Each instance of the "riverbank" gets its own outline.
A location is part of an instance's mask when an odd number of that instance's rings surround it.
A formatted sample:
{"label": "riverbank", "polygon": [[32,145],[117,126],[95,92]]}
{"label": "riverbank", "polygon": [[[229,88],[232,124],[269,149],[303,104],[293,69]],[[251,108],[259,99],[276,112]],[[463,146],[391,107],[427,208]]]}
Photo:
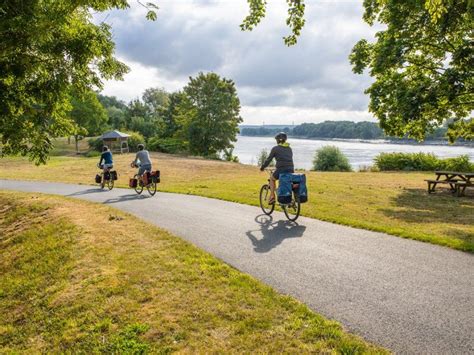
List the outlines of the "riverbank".
{"label": "riverbank", "polygon": [[[474,201],[471,190],[468,197],[456,198],[444,190],[428,196],[425,179],[434,177],[432,173],[373,173],[369,172],[339,173],[307,172],[309,191],[309,202],[303,205],[302,214],[306,216],[332,222],[432,243],[474,253]],[[152,152],[152,158],[157,168],[162,171],[162,182],[159,186],[160,191],[198,195],[258,206],[260,187],[268,177],[254,166],[195,158],[188,158]],[[28,180],[54,181],[94,185],[94,179],[98,158],[62,156],[51,158],[47,165],[37,167],[25,158],[12,157],[0,159],[0,178]],[[128,187],[128,180],[136,171],[129,166],[134,154],[115,155],[115,167],[119,174],[118,186]]]}

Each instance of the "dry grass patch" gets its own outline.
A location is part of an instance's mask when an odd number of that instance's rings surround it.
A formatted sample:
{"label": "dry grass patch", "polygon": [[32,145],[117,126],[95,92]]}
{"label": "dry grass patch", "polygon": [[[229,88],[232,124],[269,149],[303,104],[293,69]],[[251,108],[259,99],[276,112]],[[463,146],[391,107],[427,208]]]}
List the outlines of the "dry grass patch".
{"label": "dry grass patch", "polygon": [[0,315],[0,347],[3,352],[75,352],[91,353],[204,352],[244,353],[259,352],[293,352],[381,353],[385,350],[373,346],[354,336],[344,332],[338,323],[324,319],[290,297],[280,295],[270,288],[164,231],[142,222],[132,216],[109,207],[76,200],[37,194],[0,193]]}
{"label": "dry grass patch", "polygon": [[[461,250],[474,252],[474,200],[470,191],[468,197],[461,198],[453,197],[449,192],[442,192],[432,195],[426,194],[426,183],[424,179],[434,177],[430,173],[379,172],[334,173],[307,172],[309,191],[309,202],[302,207],[302,215],[328,221],[381,232],[442,245]],[[151,154],[156,166],[162,173],[162,183],[158,186],[161,191],[199,195],[258,206],[258,195],[260,187],[267,179],[267,174],[259,172],[256,167],[239,164],[155,153]],[[93,184],[98,158],[64,157],[53,157],[46,166],[37,167],[22,158],[8,158],[0,159],[0,178],[54,181],[73,183]],[[115,155],[115,166],[119,174],[118,186],[128,187],[128,180],[136,171],[129,166],[134,154]]]}

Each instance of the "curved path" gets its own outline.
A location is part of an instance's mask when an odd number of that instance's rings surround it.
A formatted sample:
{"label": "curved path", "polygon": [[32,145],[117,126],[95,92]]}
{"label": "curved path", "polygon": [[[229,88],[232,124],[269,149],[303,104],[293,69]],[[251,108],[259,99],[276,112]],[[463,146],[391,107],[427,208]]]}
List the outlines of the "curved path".
{"label": "curved path", "polygon": [[138,216],[187,240],[240,270],[254,276],[283,293],[292,295],[327,317],[340,321],[348,330],[398,353],[448,353],[459,354],[474,353],[474,255],[428,244],[300,217],[297,224],[286,221],[283,214],[275,213],[272,218],[260,214],[259,208],[195,196],[159,193],[155,197],[139,196],[127,189],[115,189],[111,191],[102,191],[95,187],[65,184],[0,180],[0,189],[5,189],[58,194],[107,204]]}

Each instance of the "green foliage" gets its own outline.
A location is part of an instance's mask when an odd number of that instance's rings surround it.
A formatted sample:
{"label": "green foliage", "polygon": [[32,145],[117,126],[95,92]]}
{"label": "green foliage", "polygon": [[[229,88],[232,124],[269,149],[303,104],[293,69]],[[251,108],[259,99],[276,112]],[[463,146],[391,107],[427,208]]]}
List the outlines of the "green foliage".
{"label": "green foliage", "polygon": [[322,171],[337,171],[341,172],[348,171],[352,171],[352,168],[348,161],[347,157],[342,153],[338,147],[332,146],[324,146],[316,151],[315,157],[313,163],[313,170]]}
{"label": "green foliage", "polygon": [[381,153],[374,159],[375,165],[382,171],[397,171],[401,170],[406,171],[426,171],[443,170],[467,172],[474,172],[474,164],[469,162],[469,157],[465,155],[454,158],[440,159],[432,153]]}
{"label": "green foliage", "polygon": [[423,140],[428,133],[448,120],[453,121],[449,126],[449,139],[453,141],[459,138],[471,140],[474,135],[474,124],[471,115],[474,108],[474,49],[471,38],[467,34],[472,32],[474,17],[472,0],[449,1],[445,0],[405,1],[390,0],[386,1],[366,0],[364,4],[365,8],[364,20],[371,25],[377,22],[384,24],[386,28],[376,34],[377,40],[374,44],[363,39],[355,45],[350,56],[354,72],[361,74],[367,68],[376,81],[365,91],[370,95],[369,109],[379,119],[381,128],[389,135]]}
{"label": "green foliage", "polygon": [[80,92],[93,88],[102,88],[102,79],[119,79],[129,70],[126,66],[114,58],[114,45],[110,28],[106,23],[94,24],[90,10],[103,11],[114,8],[123,9],[128,6],[126,1],[107,0],[71,2],[63,0],[52,1],[32,0],[19,1],[8,0],[0,3],[0,115],[1,119],[0,132],[2,147],[2,154],[18,154],[27,155],[38,163],[44,163],[52,147],[52,138],[67,135],[74,131],[74,127],[67,114],[70,108],[68,95],[73,87]]}
{"label": "green foliage", "polygon": [[177,108],[177,116],[175,120],[178,124],[180,128],[176,136],[186,142],[189,142],[189,150],[193,154],[209,157],[217,155],[220,151],[233,147],[232,142],[236,142],[236,136],[238,132],[238,125],[242,120],[239,114],[240,110],[240,102],[236,90],[235,85],[232,80],[222,79],[215,73],[200,74],[195,78],[191,78],[188,84],[183,90],[184,95]]}
{"label": "green foliage", "polygon": [[[265,161],[266,161],[269,155],[269,153],[266,149],[262,149],[260,153],[258,154],[257,159],[257,164],[258,166],[262,166]],[[272,160],[269,165],[269,167],[274,167],[275,165],[275,164],[274,160]]]}
{"label": "green foliage", "polygon": [[124,132],[130,135],[129,139],[128,137],[128,142],[129,148],[131,152],[135,152],[139,149],[136,147],[140,144],[144,144],[145,142],[145,138],[139,132],[129,131]]}
{"label": "green foliage", "polygon": [[88,144],[90,148],[98,152],[102,152],[103,144],[103,142],[101,138],[99,137],[95,138],[89,138],[88,140]]}
{"label": "green foliage", "polygon": [[148,142],[147,146],[149,151],[155,151],[174,154],[179,153],[186,152],[188,149],[188,145],[180,139],[174,138],[168,138],[152,137]]}
{"label": "green foliage", "polygon": [[239,158],[237,156],[233,155],[233,148],[229,148],[231,149],[224,149],[223,152],[223,160],[231,162],[237,163],[239,162]]}
{"label": "green foliage", "polygon": [[[291,32],[288,36],[283,37],[285,44],[289,46],[296,44],[297,40],[301,33],[302,28],[304,27],[305,21],[304,17],[305,7],[304,0],[287,0],[288,8],[288,15],[286,21],[287,26],[290,28]],[[240,26],[242,31],[251,31],[259,24],[266,14],[266,7],[267,3],[266,0],[247,0],[249,7],[249,15],[245,17],[245,18]]]}

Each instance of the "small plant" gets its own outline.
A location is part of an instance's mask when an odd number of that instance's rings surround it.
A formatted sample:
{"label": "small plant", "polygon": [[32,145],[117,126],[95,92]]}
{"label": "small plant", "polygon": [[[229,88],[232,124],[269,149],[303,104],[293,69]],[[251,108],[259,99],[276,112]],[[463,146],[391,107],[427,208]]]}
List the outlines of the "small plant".
{"label": "small plant", "polygon": [[224,149],[222,155],[223,153],[223,160],[227,161],[232,162],[238,163],[239,162],[239,158],[237,156],[233,155],[233,148],[229,148],[231,149]]}
{"label": "small plant", "polygon": [[[266,149],[262,149],[262,150],[257,156],[257,164],[258,166],[262,166],[263,164],[267,159],[269,155],[268,151]],[[269,167],[271,167],[275,166],[275,162],[272,160],[269,165]]]}
{"label": "small plant", "polygon": [[325,146],[317,150],[313,162],[313,170],[322,171],[336,171],[341,172],[348,171],[352,171],[352,168],[347,158],[341,151],[338,147],[332,146]]}

